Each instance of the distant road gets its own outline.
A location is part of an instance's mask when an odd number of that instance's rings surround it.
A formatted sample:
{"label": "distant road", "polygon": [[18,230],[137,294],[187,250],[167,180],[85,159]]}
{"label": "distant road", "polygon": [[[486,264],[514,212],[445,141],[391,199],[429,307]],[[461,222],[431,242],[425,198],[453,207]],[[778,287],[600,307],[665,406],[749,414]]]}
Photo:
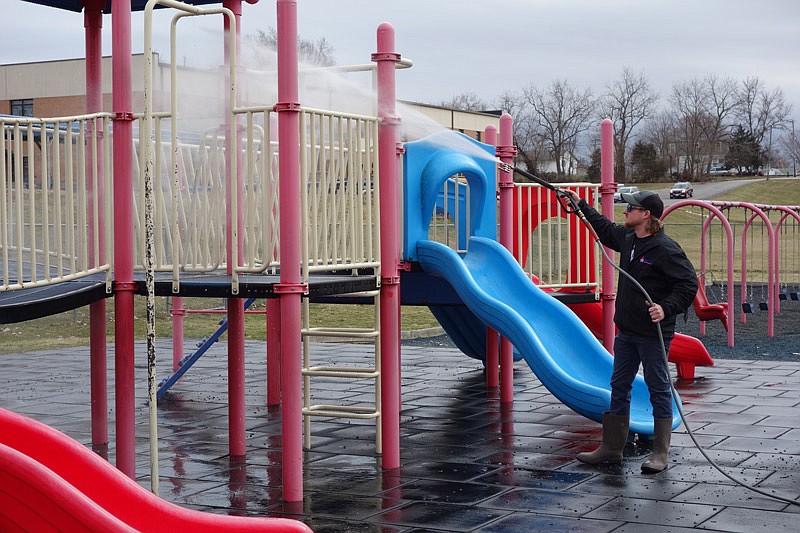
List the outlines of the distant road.
{"label": "distant road", "polygon": [[[758,178],[734,180],[693,184],[694,190],[694,199],[703,200],[707,200],[714,199],[720,195],[742,186],[757,182],[764,181],[764,177],[756,177]],[[657,191],[664,201],[667,206],[681,199],[669,200],[669,188]]]}

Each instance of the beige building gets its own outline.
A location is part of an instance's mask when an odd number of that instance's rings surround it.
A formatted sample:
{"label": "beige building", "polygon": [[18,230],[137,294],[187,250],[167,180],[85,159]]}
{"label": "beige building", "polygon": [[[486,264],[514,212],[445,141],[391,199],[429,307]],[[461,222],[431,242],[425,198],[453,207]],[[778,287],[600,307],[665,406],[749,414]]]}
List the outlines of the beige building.
{"label": "beige building", "polygon": [[[31,116],[44,118],[79,115],[86,112],[86,98],[85,59],[72,59],[0,65],[0,114]],[[190,109],[191,113],[201,114],[204,109],[209,114],[223,102],[224,73],[210,75],[209,71],[182,67],[178,67],[178,82],[181,95],[181,104]],[[499,118],[498,114],[470,112],[411,102],[400,102],[401,112],[426,117],[441,126],[464,133],[476,139],[483,140],[483,131],[490,124],[499,128]],[[170,75],[169,64],[161,61],[158,54],[154,54],[153,80],[156,110],[165,110],[168,106]],[[143,54],[133,54],[132,59],[132,103],[134,112],[142,112],[144,105],[144,76],[135,74],[144,72],[145,63]],[[103,111],[112,112],[112,65],[110,56],[102,59],[102,77]],[[255,94],[254,83],[245,79],[242,92],[246,94]],[[271,95],[261,94],[262,99],[268,99]],[[415,121],[410,117],[409,122]]]}

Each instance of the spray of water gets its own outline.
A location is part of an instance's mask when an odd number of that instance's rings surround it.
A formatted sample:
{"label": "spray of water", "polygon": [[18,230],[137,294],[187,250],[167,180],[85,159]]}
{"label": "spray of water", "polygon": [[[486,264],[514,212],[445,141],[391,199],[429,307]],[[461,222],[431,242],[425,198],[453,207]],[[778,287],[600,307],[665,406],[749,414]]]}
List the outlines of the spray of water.
{"label": "spray of water", "polygon": [[403,140],[410,141],[426,138],[443,149],[448,149],[464,153],[477,158],[494,160],[495,156],[487,152],[459,133],[448,129],[408,104],[398,102],[398,113],[401,117],[401,125],[403,132]]}
{"label": "spray of water", "polygon": [[[179,105],[182,127],[198,131],[224,123],[224,107],[227,71],[225,67],[207,65],[221,58],[223,31],[204,29],[195,33],[199,40],[197,47],[182,44],[183,49],[199,51],[200,58],[184,58],[193,63],[207,62],[204,68],[181,68],[178,87],[180,92]],[[371,116],[377,115],[377,101],[374,65],[365,64],[363,70],[357,71],[351,68],[329,67],[301,64],[299,76],[300,103],[304,107]],[[253,39],[244,38],[241,42],[237,73],[237,83],[240,106],[270,106],[278,101],[277,88],[278,61],[275,50]],[[407,142],[427,138],[445,149],[460,151],[477,158],[494,159],[493,155],[486,152],[460,134],[448,129],[429,116],[407,104],[398,101],[397,112],[400,117],[401,139]],[[217,53],[210,52],[208,43],[219,43]]]}

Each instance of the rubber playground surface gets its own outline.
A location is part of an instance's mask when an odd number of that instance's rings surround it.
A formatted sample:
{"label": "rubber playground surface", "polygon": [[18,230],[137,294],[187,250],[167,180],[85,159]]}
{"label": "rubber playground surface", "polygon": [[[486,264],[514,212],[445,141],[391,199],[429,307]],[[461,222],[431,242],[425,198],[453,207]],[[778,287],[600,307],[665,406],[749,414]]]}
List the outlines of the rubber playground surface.
{"label": "rubber playground surface", "polygon": [[[576,453],[596,447],[601,427],[558,402],[522,362],[515,366],[515,400],[512,406],[501,406],[494,391],[486,391],[481,363],[466,357],[440,337],[404,341],[400,469],[381,472],[375,453],[374,422],[316,417],[312,421],[312,448],[304,456],[304,503],[288,504],[281,502],[280,411],[265,407],[264,343],[247,341],[248,452],[244,463],[228,457],[225,346],[218,342],[174,387],[159,405],[160,494],[163,498],[189,508],[224,514],[295,517],[318,531],[627,531],[795,531],[799,508],[747,491],[714,470],[694,447],[683,425],[674,434],[668,470],[648,477],[639,472],[648,447],[629,446],[622,466],[591,467],[573,460]],[[688,421],[703,447],[732,475],[747,483],[792,499],[800,497],[800,416],[800,332],[800,302],[783,302],[782,313],[775,316],[775,338],[766,337],[766,312],[751,313],[743,326],[736,320],[736,347],[729,348],[720,324],[710,324],[703,340],[717,364],[697,369],[697,380],[676,380]],[[37,419],[86,444],[90,442],[88,348],[0,356],[0,406]],[[137,479],[149,488],[145,345],[137,343]],[[364,381],[321,378],[313,384],[314,402],[356,405],[372,401],[372,388]],[[333,365],[369,364],[371,348],[361,344],[314,344],[313,361]],[[683,332],[697,336],[697,325],[690,315]],[[171,352],[168,339],[158,346],[165,361]],[[109,382],[113,390],[113,349],[109,352]],[[114,462],[114,435],[106,455]]]}

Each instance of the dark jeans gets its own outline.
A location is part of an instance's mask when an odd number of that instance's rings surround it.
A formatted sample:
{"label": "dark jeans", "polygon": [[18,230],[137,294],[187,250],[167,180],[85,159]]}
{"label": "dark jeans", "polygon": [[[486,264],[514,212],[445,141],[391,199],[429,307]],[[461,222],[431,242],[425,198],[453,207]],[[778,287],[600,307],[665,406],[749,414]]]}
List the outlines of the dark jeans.
{"label": "dark jeans", "polygon": [[[655,419],[672,419],[672,398],[669,369],[663,356],[659,339],[639,336],[619,332],[615,338],[614,347],[614,362],[611,380],[611,403],[609,413],[613,415],[629,415],[632,385],[641,363],[644,370],[644,378],[650,393],[650,400],[653,407],[653,414]],[[670,341],[665,341],[665,347],[668,352]]]}

